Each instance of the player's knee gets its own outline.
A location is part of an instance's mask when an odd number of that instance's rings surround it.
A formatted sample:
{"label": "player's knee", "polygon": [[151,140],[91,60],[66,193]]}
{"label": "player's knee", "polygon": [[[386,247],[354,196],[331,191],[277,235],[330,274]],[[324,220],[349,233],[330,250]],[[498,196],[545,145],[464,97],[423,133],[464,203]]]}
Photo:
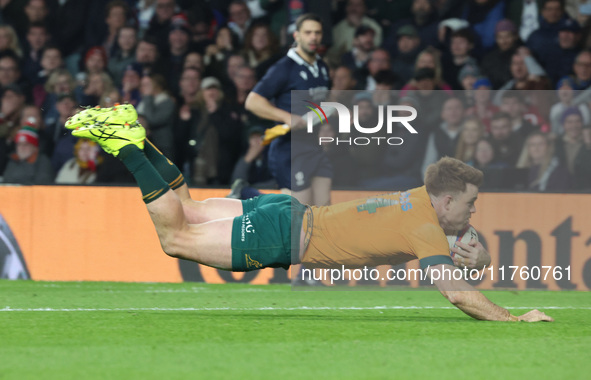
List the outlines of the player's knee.
{"label": "player's knee", "polygon": [[167,234],[166,236],[161,236],[160,239],[161,246],[163,250],[168,256],[176,258],[185,258],[186,254],[186,250],[182,242],[183,238],[181,233],[172,232]]}

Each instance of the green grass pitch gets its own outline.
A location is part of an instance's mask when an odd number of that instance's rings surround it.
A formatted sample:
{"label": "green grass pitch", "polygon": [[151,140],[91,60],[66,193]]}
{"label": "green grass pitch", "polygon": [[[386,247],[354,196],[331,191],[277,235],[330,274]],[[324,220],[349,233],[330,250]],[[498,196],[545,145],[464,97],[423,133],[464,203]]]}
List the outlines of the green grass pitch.
{"label": "green grass pitch", "polygon": [[589,379],[591,371],[591,294],[587,292],[495,291],[484,293],[493,301],[519,314],[534,306],[557,319],[554,323],[507,323],[475,321],[454,308],[435,291],[292,291],[288,285],[255,286],[234,284],[212,285],[197,283],[170,284],[136,283],[61,283],[2,280],[0,284],[0,379],[335,379]]}

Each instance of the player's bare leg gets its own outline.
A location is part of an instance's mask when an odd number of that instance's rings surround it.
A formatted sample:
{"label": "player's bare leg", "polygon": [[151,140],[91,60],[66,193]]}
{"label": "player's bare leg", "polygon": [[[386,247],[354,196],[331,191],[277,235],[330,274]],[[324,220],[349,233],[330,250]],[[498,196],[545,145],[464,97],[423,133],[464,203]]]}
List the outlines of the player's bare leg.
{"label": "player's bare leg", "polygon": [[312,204],[316,206],[327,206],[331,204],[331,197],[332,179],[328,177],[313,177],[311,182],[312,196]]}
{"label": "player's bare leg", "polygon": [[162,177],[175,192],[182,204],[188,223],[193,224],[198,224],[207,222],[218,219],[222,219],[242,215],[242,204],[239,200],[222,198],[215,198],[203,201],[196,201],[191,198],[188,187],[182,175],[176,166],[157,149],[150,141],[146,139],[144,151],[148,159]]}
{"label": "player's bare leg", "polygon": [[231,237],[233,218],[220,219],[200,224],[190,224],[187,219],[180,200],[175,192],[169,190],[162,196],[146,205],[149,213],[158,235],[163,251],[173,257],[194,261],[206,265],[227,270],[232,270],[232,260]]}

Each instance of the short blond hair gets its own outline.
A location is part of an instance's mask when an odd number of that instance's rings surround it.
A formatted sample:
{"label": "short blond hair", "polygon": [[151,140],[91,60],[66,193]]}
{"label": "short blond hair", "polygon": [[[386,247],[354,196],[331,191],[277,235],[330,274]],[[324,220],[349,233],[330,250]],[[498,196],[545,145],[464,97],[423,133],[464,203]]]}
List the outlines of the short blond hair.
{"label": "short blond hair", "polygon": [[479,188],[483,180],[483,173],[479,170],[464,163],[457,159],[449,157],[443,157],[436,163],[429,165],[426,170],[424,181],[427,192],[435,197],[444,194],[456,194],[466,192],[466,184],[472,184]]}

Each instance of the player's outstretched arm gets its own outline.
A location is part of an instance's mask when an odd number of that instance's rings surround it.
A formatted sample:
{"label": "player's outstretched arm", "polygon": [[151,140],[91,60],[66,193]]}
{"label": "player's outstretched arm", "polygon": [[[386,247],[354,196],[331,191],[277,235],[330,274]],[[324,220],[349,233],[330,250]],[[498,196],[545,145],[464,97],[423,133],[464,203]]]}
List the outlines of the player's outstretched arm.
{"label": "player's outstretched arm", "polygon": [[[468,315],[478,320],[499,321],[524,321],[528,322],[545,321],[553,321],[553,319],[542,312],[534,310],[520,316],[514,316],[507,310],[495,304],[485,297],[484,295],[462,279],[458,280],[453,279],[453,276],[442,276],[445,270],[453,271],[455,267],[445,264],[440,264],[429,268],[429,275],[440,292],[447,299],[455,306]],[[433,271],[438,271],[440,275],[434,275]]]}

